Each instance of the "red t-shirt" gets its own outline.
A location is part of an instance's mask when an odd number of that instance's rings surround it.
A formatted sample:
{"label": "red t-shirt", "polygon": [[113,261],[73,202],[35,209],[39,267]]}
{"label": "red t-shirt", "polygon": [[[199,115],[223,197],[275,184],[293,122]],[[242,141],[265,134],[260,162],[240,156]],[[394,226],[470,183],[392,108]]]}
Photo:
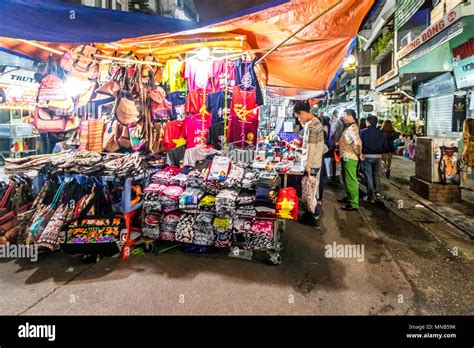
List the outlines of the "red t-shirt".
{"label": "red t-shirt", "polygon": [[184,126],[180,137],[186,138],[186,142],[187,148],[193,148],[197,146],[201,145],[202,142],[206,143],[212,119],[210,115],[196,114],[191,116],[187,116],[184,121]]}
{"label": "red t-shirt", "polygon": [[230,116],[228,129],[227,134],[227,142],[233,144],[238,147],[244,147],[248,145],[252,145],[256,146],[257,142],[258,127],[259,117],[259,109],[260,108],[256,107],[247,114],[245,121],[240,118],[235,114]]}
{"label": "red t-shirt", "polygon": [[249,91],[242,90],[239,86],[235,86],[233,89],[232,99],[230,112],[230,116],[236,115],[240,119],[245,121],[247,115],[251,113],[253,109],[257,108],[256,97],[256,88]]}
{"label": "red t-shirt", "polygon": [[183,146],[186,142],[186,138],[182,136],[185,121],[175,120],[167,123],[165,127],[164,134],[163,142],[167,151],[168,151],[178,146]]}
{"label": "red t-shirt", "polygon": [[197,114],[201,113],[201,108],[205,108],[206,103],[207,99],[207,95],[213,92],[210,90],[209,90],[200,89],[189,92],[187,97],[186,100],[186,104],[185,109],[186,113],[191,114]]}

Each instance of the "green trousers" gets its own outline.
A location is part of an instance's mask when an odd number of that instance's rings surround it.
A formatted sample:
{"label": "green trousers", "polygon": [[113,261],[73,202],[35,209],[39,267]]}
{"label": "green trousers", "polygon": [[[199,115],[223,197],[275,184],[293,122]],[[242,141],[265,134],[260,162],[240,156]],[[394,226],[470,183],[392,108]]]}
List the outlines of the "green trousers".
{"label": "green trousers", "polygon": [[359,208],[359,185],[357,177],[358,160],[349,159],[344,157],[343,169],[344,173],[344,178],[348,201],[350,205],[354,208]]}

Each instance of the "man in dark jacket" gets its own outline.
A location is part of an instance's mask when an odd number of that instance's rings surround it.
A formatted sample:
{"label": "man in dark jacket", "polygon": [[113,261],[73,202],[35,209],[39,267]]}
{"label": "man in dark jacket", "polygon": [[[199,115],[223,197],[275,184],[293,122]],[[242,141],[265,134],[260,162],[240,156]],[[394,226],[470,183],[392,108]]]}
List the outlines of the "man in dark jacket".
{"label": "man in dark jacket", "polygon": [[367,194],[364,198],[364,200],[369,202],[374,203],[376,199],[380,200],[382,196],[380,192],[380,172],[381,158],[387,147],[387,141],[382,131],[377,128],[378,118],[372,115],[367,118],[366,122],[367,128],[361,130],[360,135],[362,143],[362,164],[365,176],[367,188]]}

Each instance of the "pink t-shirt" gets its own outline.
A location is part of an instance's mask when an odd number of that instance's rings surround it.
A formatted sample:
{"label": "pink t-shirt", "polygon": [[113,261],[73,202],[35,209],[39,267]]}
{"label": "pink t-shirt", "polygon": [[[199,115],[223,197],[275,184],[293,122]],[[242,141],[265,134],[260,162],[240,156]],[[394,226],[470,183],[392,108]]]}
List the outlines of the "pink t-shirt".
{"label": "pink t-shirt", "polygon": [[192,58],[187,61],[185,65],[184,77],[188,82],[188,91],[190,92],[199,89],[212,89],[212,85],[210,79],[212,75],[212,61],[208,60],[202,61],[197,58]]}
{"label": "pink t-shirt", "polygon": [[235,78],[236,80],[235,65],[234,60],[227,60],[227,75],[226,72],[226,59],[221,60],[215,61],[214,60],[212,73],[213,83],[216,92],[225,90],[225,85],[227,80],[228,90],[231,91],[236,83]]}
{"label": "pink t-shirt", "polygon": [[208,134],[212,119],[210,115],[195,114],[191,116],[187,116],[184,121],[184,124],[182,136],[186,138],[186,148],[193,148],[200,145],[203,140],[205,144],[207,141]]}

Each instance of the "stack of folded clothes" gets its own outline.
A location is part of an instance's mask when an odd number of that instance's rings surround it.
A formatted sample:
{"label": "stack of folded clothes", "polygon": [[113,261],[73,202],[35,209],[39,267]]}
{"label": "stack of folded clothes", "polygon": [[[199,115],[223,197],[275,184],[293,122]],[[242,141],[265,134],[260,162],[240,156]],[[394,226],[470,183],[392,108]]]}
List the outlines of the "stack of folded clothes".
{"label": "stack of folded clothes", "polygon": [[173,185],[175,185],[185,187],[188,180],[188,175],[181,173],[171,177],[168,184]]}
{"label": "stack of folded clothes", "polygon": [[257,182],[258,178],[258,171],[250,168],[247,168],[244,173],[244,176],[242,182],[241,181],[242,188],[250,189],[254,188]]}
{"label": "stack of folded clothes", "polygon": [[278,190],[273,188],[265,187],[257,187],[256,190],[255,208],[256,212],[256,216],[259,217],[274,218],[276,215],[276,202],[278,194]]}
{"label": "stack of folded clothes", "polygon": [[215,217],[211,214],[207,214],[203,213],[196,216],[193,227],[194,231],[194,238],[193,243],[197,245],[213,245],[215,240],[215,233],[213,223]]}
{"label": "stack of folded clothes", "polygon": [[198,207],[199,212],[204,212],[212,214],[215,214],[216,212],[215,204],[216,200],[216,196],[209,195],[205,195],[199,202]]}
{"label": "stack of folded clothes", "polygon": [[188,187],[181,195],[179,198],[179,209],[180,209],[187,212],[196,212],[198,208],[198,204],[201,199],[203,198],[204,194],[204,190],[200,189],[201,188]]}
{"label": "stack of folded clothes", "polygon": [[162,240],[174,241],[175,239],[176,227],[181,218],[182,214],[178,209],[169,213],[165,213],[161,215],[160,226],[160,233],[159,238]]}
{"label": "stack of folded clothes", "polygon": [[239,194],[239,190],[235,189],[223,189],[216,197],[216,213],[220,216],[225,216],[229,215],[231,216],[236,213],[237,198]]}
{"label": "stack of folded clothes", "polygon": [[205,184],[204,188],[207,194],[214,195],[214,196],[218,194],[222,189],[222,182],[215,180],[207,180],[205,183]]}
{"label": "stack of folded clothes", "polygon": [[252,227],[252,219],[240,218],[236,218],[238,219],[234,219],[233,224],[234,233],[233,237],[234,237],[233,243],[234,245],[247,250],[251,249],[252,245],[251,246],[253,236]]}
{"label": "stack of folded clothes", "polygon": [[220,181],[222,182],[226,180],[229,171],[231,160],[230,162],[230,158],[223,156],[215,156],[213,159],[211,166],[209,171],[208,180],[214,181]]}
{"label": "stack of folded clothes", "polygon": [[233,226],[231,217],[215,217],[213,224],[215,232],[215,239],[214,246],[223,248],[227,248],[232,246],[233,234]]}
{"label": "stack of folded clothes", "polygon": [[272,248],[274,243],[273,239],[274,227],[274,220],[262,220],[256,219],[253,220],[251,229],[252,231],[251,248],[255,250],[263,250]]}
{"label": "stack of folded clothes", "polygon": [[279,175],[277,172],[273,171],[260,171],[258,175],[258,179],[256,185],[256,186],[261,187],[275,188],[280,185],[280,180]]}
{"label": "stack of folded clothes", "polygon": [[205,181],[206,175],[204,171],[201,171],[197,169],[193,169],[188,173],[186,186],[189,187],[204,187],[205,185]]}
{"label": "stack of folded clothes", "polygon": [[181,218],[176,227],[176,231],[175,235],[176,241],[184,243],[193,243],[194,237],[194,233],[193,226],[195,218],[196,217],[192,214],[182,214]]}
{"label": "stack of folded clothes", "polygon": [[242,190],[237,198],[237,205],[236,214],[240,216],[247,217],[255,217],[256,215],[255,202],[256,197],[255,196],[255,191],[246,190]]}
{"label": "stack of folded clothes", "polygon": [[162,208],[163,212],[167,212],[178,209],[179,207],[179,197],[181,196],[185,189],[181,186],[171,185],[172,186],[167,186],[162,192],[160,197],[160,201]]}
{"label": "stack of folded clothes", "polygon": [[241,183],[243,179],[245,171],[246,165],[242,163],[238,163],[234,165],[233,165],[228,174],[227,178],[223,184],[224,187],[233,188],[237,188],[241,187]]}
{"label": "stack of folded clothes", "polygon": [[158,184],[150,184],[144,191],[143,216],[143,228],[142,232],[144,237],[146,237],[154,239],[158,239],[160,231],[159,227],[160,213],[162,208],[160,201],[160,195],[162,191],[166,186]]}
{"label": "stack of folded clothes", "polygon": [[165,185],[169,184],[169,180],[174,176],[180,173],[180,169],[177,167],[173,166],[169,166],[153,175],[151,179],[153,183],[163,184]]}

